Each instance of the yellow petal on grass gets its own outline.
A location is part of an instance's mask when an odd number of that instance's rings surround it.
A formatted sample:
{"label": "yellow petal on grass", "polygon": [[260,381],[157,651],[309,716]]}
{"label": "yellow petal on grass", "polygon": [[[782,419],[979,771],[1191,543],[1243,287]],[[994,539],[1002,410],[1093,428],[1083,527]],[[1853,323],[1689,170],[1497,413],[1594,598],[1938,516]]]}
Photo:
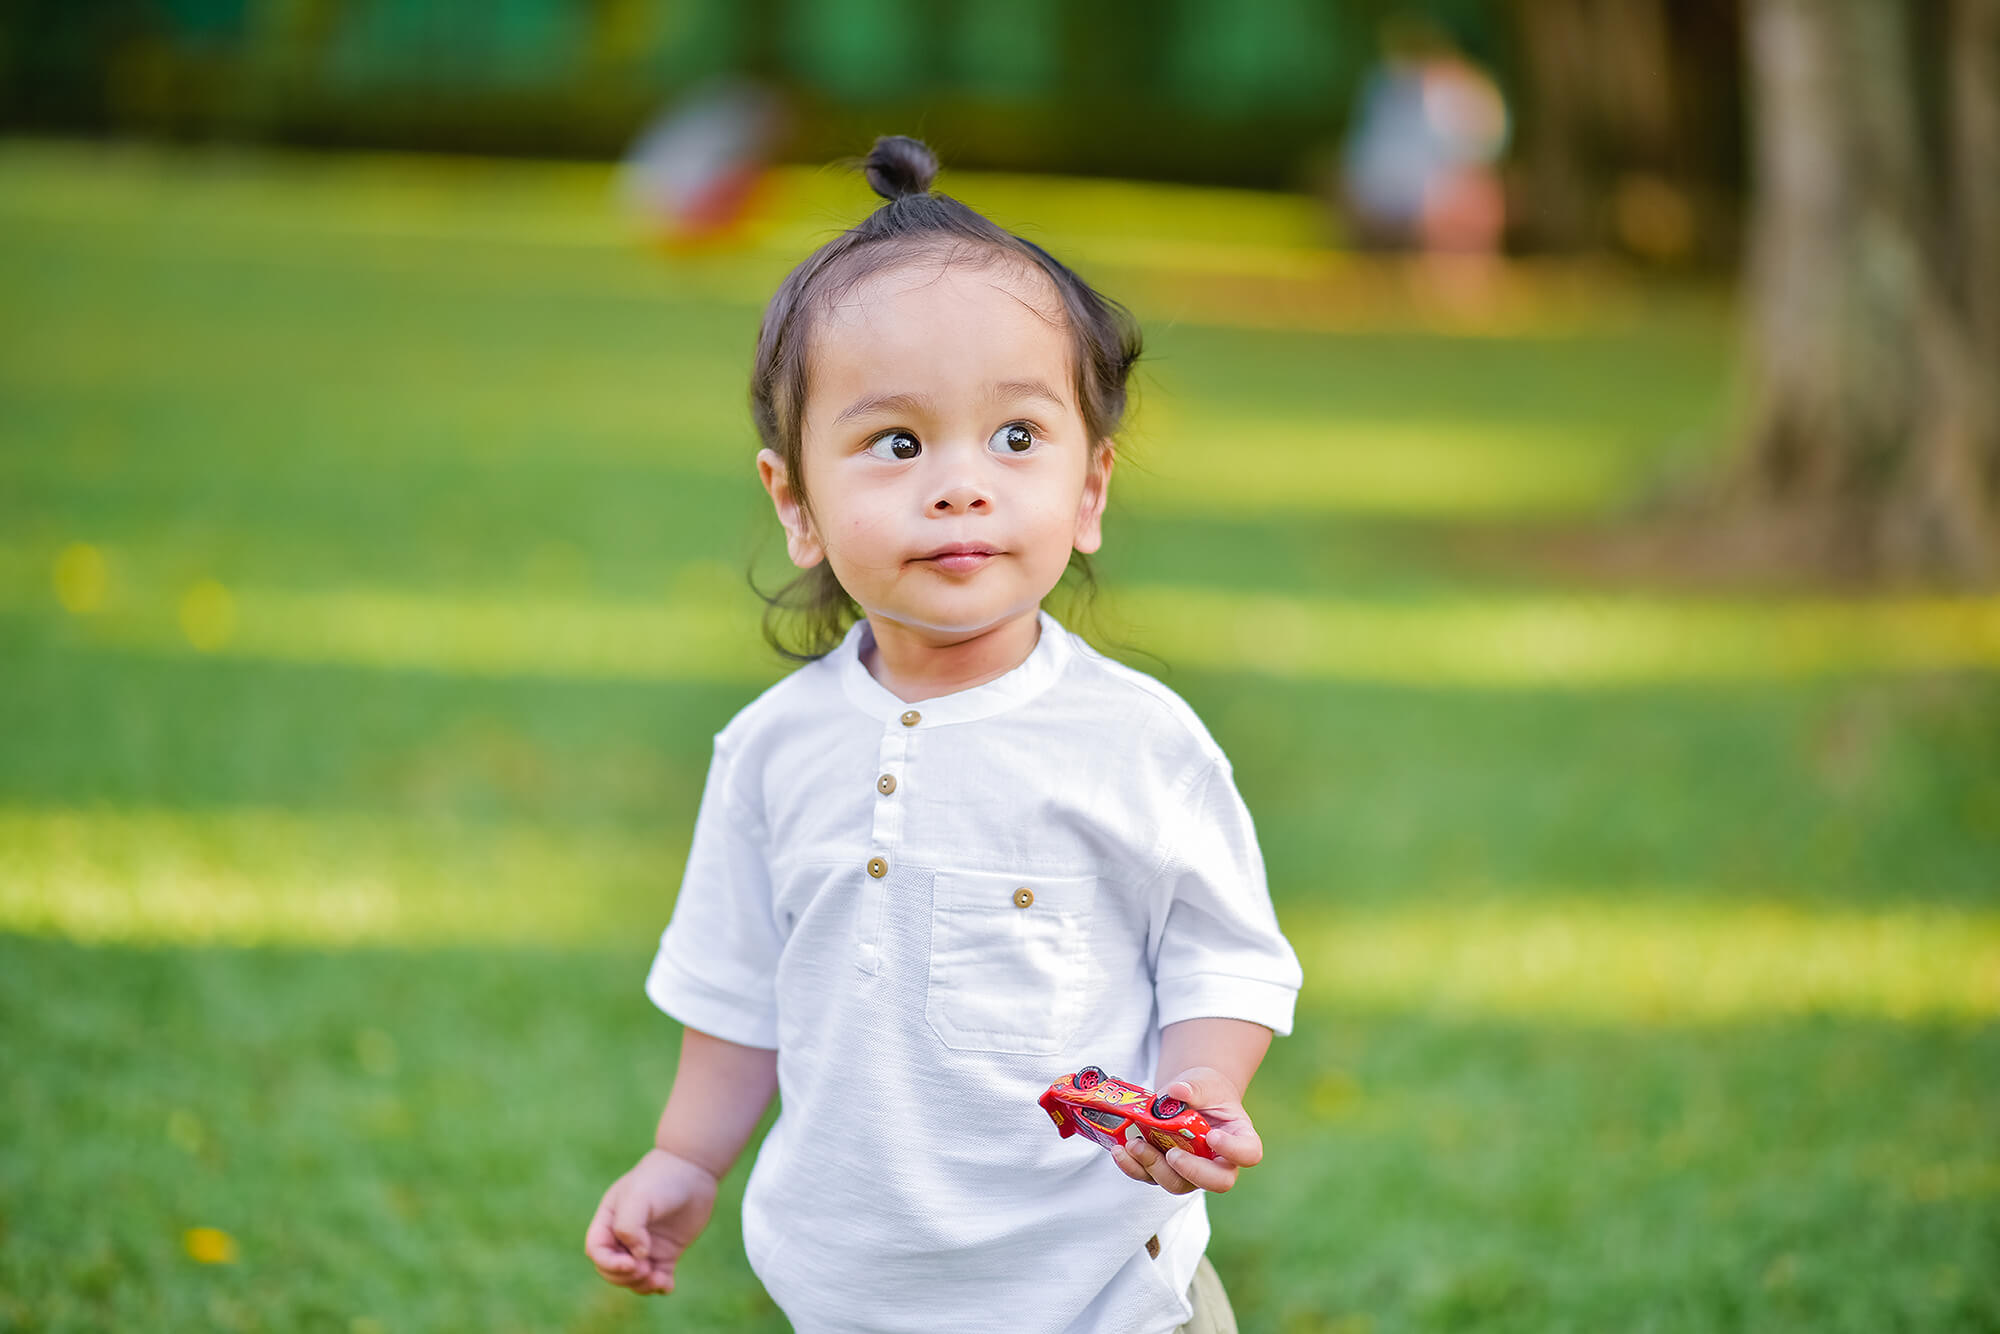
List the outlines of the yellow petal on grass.
{"label": "yellow petal on grass", "polygon": [[89,543],[75,542],[64,547],[54,562],[52,580],[56,596],[64,608],[72,614],[81,615],[98,610],[104,603],[108,582],[107,562],[101,550]]}
{"label": "yellow petal on grass", "polygon": [[188,643],[201,652],[212,653],[224,648],[233,637],[236,625],[235,601],[228,588],[214,578],[200,580],[186,591],[180,606],[181,626]]}
{"label": "yellow petal on grass", "polygon": [[184,1249],[191,1258],[201,1264],[230,1264],[236,1262],[238,1253],[234,1238],[220,1229],[209,1227],[195,1227],[185,1231],[182,1238]]}

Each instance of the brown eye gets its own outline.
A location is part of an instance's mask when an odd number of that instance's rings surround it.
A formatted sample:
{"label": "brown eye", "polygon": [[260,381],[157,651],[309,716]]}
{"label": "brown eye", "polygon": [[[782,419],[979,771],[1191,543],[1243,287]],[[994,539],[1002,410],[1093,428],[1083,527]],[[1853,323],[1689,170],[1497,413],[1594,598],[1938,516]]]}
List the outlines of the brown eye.
{"label": "brown eye", "polygon": [[1035,444],[1034,432],[1026,423],[1014,422],[1004,426],[994,435],[989,443],[989,449],[997,453],[1021,454],[1029,451]]}
{"label": "brown eye", "polygon": [[869,444],[867,452],[877,457],[904,461],[916,458],[922,451],[921,443],[909,431],[893,430],[874,438]]}

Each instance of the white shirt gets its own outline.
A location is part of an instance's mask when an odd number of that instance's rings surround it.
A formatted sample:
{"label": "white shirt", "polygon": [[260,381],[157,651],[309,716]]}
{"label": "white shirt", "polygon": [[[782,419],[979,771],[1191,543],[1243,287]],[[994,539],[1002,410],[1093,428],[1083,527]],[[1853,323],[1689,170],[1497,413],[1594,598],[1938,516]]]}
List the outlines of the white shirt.
{"label": "white shirt", "polygon": [[718,734],[681,891],[645,986],[654,1003],[683,1024],[733,1043],[776,1049],[781,1112],[759,1151],[743,1200],[743,1239],[752,1268],[801,1334],[854,1331],[1157,1334],[1188,1319],[1187,1289],[1209,1237],[1202,1192],[1180,1197],[1126,1179],[1100,1146],[1060,1136],[1036,1100],[1052,1081],[1089,1063],[1143,1085],[1154,1079],[1161,1026],[1194,1017],[1235,1017],[1289,1033],[1301,970],[1274,917],[1253,828],[1223,755],[1186,703],[1160,683],[1101,656],[1042,612],[1038,645],[1020,667],[985,685],[910,705],[894,696],[861,665],[865,620],[833,652],[774,685]]}

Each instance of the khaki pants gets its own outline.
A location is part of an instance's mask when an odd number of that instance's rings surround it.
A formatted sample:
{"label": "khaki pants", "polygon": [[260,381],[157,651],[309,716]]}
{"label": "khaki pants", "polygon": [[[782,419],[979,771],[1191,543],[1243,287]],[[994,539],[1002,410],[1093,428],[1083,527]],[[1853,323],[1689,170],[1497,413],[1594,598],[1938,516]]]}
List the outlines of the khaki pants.
{"label": "khaki pants", "polygon": [[1177,1334],[1238,1334],[1238,1326],[1218,1275],[1205,1255],[1199,1263],[1189,1291],[1193,1311],[1191,1319],[1178,1328]]}

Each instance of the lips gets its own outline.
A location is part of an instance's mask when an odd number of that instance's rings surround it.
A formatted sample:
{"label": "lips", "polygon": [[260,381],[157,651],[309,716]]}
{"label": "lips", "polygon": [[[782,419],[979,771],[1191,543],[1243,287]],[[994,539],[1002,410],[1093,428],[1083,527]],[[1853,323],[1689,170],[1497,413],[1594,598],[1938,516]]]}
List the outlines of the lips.
{"label": "lips", "polygon": [[950,544],[936,549],[919,558],[919,561],[953,573],[965,573],[979,569],[998,553],[993,549],[981,544]]}

